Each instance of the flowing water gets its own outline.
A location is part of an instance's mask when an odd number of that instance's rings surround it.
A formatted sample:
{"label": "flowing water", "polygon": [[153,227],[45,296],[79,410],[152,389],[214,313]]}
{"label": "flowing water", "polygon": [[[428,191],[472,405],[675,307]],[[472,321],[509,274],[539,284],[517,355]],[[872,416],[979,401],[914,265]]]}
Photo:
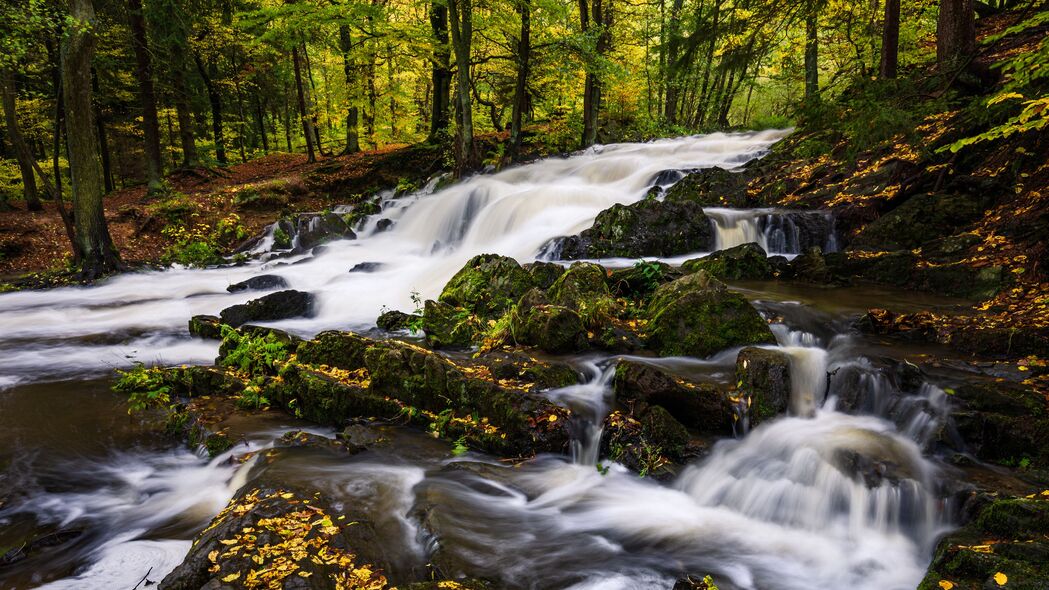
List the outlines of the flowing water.
{"label": "flowing water", "polygon": [[[883,367],[867,360],[862,342],[846,334],[847,311],[822,311],[788,297],[743,289],[762,311],[785,320],[775,326],[778,347],[791,358],[791,414],[716,445],[708,456],[665,483],[639,477],[600,457],[600,423],[610,406],[614,357],[572,358],[589,379],[583,384],[545,393],[553,400],[572,408],[585,422],[569,457],[542,456],[511,470],[484,456],[467,454],[471,469],[455,469],[442,445],[423,435],[399,432],[390,448],[339,461],[280,452],[268,471],[278,471],[372,510],[395,563],[391,577],[421,570],[434,550],[508,586],[534,588],[670,588],[678,572],[713,573],[723,588],[827,588],[912,589],[921,578],[936,536],[950,525],[937,466],[923,455],[930,434],[945,418],[942,391],[928,383],[917,392],[902,392]],[[603,208],[640,199],[653,184],[677,179],[666,171],[710,166],[733,167],[760,155],[784,132],[721,134],[595,148],[574,157],[551,159],[467,180],[442,190],[427,189],[383,203],[383,213],[364,221],[359,239],[328,243],[321,254],[281,258],[264,255],[272,239],[259,242],[256,260],[245,265],[204,270],[176,269],[115,277],[98,286],[0,295],[0,548],[26,530],[76,531],[55,559],[0,568],[0,588],[130,588],[144,576],[157,581],[181,559],[193,537],[253,473],[252,464],[237,465],[224,456],[211,461],[153,438],[149,426],[130,418],[101,375],[132,362],[209,363],[215,356],[216,344],[188,337],[185,321],[257,297],[260,293],[227,294],[227,285],[264,273],[281,275],[294,288],[315,293],[320,301],[315,317],[276,324],[307,335],[325,329],[370,329],[382,307],[412,309],[412,294],[431,299],[470,256],[490,251],[530,262],[550,239],[583,231]],[[802,248],[795,222],[775,211],[710,209],[719,248],[755,240],[772,253],[797,254]],[[722,383],[732,380],[736,350],[706,358],[641,359],[690,378]],[[296,423],[259,423],[232,453],[266,446]],[[422,504],[441,516],[435,537],[420,528],[411,513]],[[863,471],[871,463],[894,466],[890,474]],[[837,247],[832,230],[822,238],[827,249]],[[391,219],[393,227],[380,232],[378,219]],[[348,272],[366,262],[373,272]]]}

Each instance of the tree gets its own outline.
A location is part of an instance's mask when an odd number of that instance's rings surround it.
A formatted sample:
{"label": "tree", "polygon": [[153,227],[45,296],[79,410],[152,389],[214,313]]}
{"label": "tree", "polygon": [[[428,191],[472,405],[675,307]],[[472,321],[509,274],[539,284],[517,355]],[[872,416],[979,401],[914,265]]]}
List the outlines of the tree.
{"label": "tree", "polygon": [[160,63],[165,68],[178,123],[180,144],[182,151],[182,167],[191,168],[200,165],[196,145],[192,111],[190,105],[190,91],[186,80],[188,64],[187,60],[190,24],[184,1],[176,0],[151,0],[147,7],[153,36],[156,41],[155,45],[163,51],[165,58]]}
{"label": "tree", "polygon": [[316,156],[314,148],[314,137],[312,121],[308,109],[301,71],[302,67],[298,43],[292,47],[293,66],[294,68],[297,103],[307,147],[308,162],[312,163],[316,161]]}
{"label": "tree", "polygon": [[457,132],[457,172],[461,174],[477,168],[479,164],[479,160],[474,141],[474,131],[472,111],[470,69],[471,51],[473,32],[472,0],[448,0],[449,15],[451,36],[457,71],[456,76],[457,86],[456,90],[458,127]]}
{"label": "tree", "polygon": [[954,69],[966,64],[976,50],[974,0],[941,0],[937,22],[937,43],[936,47],[937,61],[942,69]]}
{"label": "tree", "polygon": [[449,34],[448,25],[448,6],[440,1],[432,1],[430,5],[429,17],[433,38],[433,47],[431,71],[432,97],[431,102],[430,125],[428,141],[433,142],[437,141],[440,135],[448,128],[451,91],[452,73],[450,66]]}
{"label": "tree", "polygon": [[344,23],[339,25],[339,47],[343,60],[344,77],[350,98],[346,118],[346,144],[342,154],[348,154],[360,151],[358,123],[359,117],[359,108],[354,100],[357,83],[355,79],[356,65],[352,57],[352,49],[353,45],[351,32],[349,24]]}
{"label": "tree", "polygon": [[531,0],[516,0],[515,8],[519,14],[521,23],[519,36],[517,40],[515,53],[517,65],[511,120],[510,147],[510,159],[516,159],[520,152],[523,113],[527,109],[528,95],[527,85],[530,71],[531,53]]}
{"label": "tree", "polygon": [[21,132],[17,117],[15,77],[14,72],[8,68],[3,68],[0,72],[0,93],[2,100],[7,136],[19,166],[23,185],[23,192],[29,211],[39,211],[43,208],[38,196],[33,167],[35,159]]}
{"label": "tree", "polygon": [[610,32],[612,20],[611,0],[607,9],[603,4],[603,0],[579,0],[581,30],[585,36],[596,37],[594,45],[596,56],[588,65],[585,76],[583,100],[583,133],[581,141],[582,148],[596,144],[601,100],[601,80],[597,71],[601,66],[601,62],[610,45]]}
{"label": "tree", "polygon": [[879,74],[882,79],[896,79],[898,62],[898,50],[900,27],[900,0],[886,0],[884,13],[884,17]]}
{"label": "tree", "polygon": [[163,167],[160,144],[160,136],[153,76],[152,61],[148,44],[145,18],[143,13],[142,0],[128,0],[128,16],[132,42],[136,63],[136,73],[138,80],[139,99],[142,113],[142,125],[146,160],[148,192],[153,195],[163,188]]}
{"label": "tree", "polygon": [[91,0],[69,0],[70,25],[62,55],[62,72],[64,99],[66,106],[67,143],[72,184],[76,244],[74,250],[74,259],[81,269],[81,275],[88,280],[120,268],[120,261],[109,234],[102,203],[103,185],[97,139],[93,120],[91,70],[91,63],[96,43],[96,18]]}
{"label": "tree", "polygon": [[818,30],[819,0],[808,0],[805,22],[806,35],[804,61],[805,79],[805,97],[807,103],[817,100],[819,95]]}

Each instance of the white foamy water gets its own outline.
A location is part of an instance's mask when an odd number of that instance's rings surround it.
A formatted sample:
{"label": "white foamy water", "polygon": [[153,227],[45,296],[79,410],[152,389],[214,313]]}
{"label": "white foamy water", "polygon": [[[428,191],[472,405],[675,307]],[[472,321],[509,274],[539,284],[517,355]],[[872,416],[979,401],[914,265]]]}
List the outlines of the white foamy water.
{"label": "white foamy water", "polygon": [[[225,293],[226,286],[263,273],[281,275],[293,288],[316,293],[320,306],[315,318],[282,322],[283,327],[307,333],[340,328],[370,327],[383,307],[412,310],[411,292],[434,299],[444,284],[472,255],[495,252],[525,261],[534,260],[541,246],[554,237],[574,234],[588,227],[599,212],[617,203],[630,203],[641,199],[657,174],[666,170],[715,166],[734,167],[759,154],[787,132],[770,131],[748,134],[715,134],[635,144],[599,146],[574,157],[549,159],[494,174],[475,177],[432,194],[420,194],[388,207],[384,215],[396,222],[392,229],[378,233],[363,232],[359,239],[329,243],[324,253],[291,266],[277,260],[209,270],[175,269],[118,276],[91,288],[70,288],[0,295],[0,355],[18,358],[0,368],[0,381],[40,379],[104,371],[133,361],[200,362],[214,355],[215,344],[187,338],[187,318],[197,314],[215,314],[227,307],[258,297],[260,292]],[[366,261],[384,265],[374,273],[348,273],[349,268]]]}

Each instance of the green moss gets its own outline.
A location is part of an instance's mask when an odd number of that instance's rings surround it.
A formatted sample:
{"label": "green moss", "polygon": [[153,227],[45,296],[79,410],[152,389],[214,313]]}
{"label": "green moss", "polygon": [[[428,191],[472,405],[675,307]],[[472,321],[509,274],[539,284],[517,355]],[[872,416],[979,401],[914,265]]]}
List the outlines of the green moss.
{"label": "green moss", "polygon": [[427,300],[424,306],[422,317],[421,326],[426,335],[427,343],[433,348],[452,347],[468,347],[479,341],[486,328],[478,317],[473,314],[469,309],[461,307],[455,307],[442,302]]}
{"label": "green moss", "polygon": [[532,277],[514,259],[492,254],[483,254],[474,257],[446,284],[437,301],[455,307],[462,307],[484,318],[494,317],[504,312],[528,290],[533,286]]}
{"label": "green moss", "polygon": [[765,252],[758,244],[751,243],[716,252],[706,257],[689,260],[682,264],[682,270],[690,273],[704,270],[711,276],[721,279],[738,280],[762,280],[771,278],[772,270]]}

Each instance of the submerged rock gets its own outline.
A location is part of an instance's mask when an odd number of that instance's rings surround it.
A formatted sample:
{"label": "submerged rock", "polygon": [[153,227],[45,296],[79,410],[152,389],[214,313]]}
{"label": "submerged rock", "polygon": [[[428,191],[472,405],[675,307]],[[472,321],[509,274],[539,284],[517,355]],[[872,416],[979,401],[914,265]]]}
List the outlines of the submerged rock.
{"label": "submerged rock", "polygon": [[234,327],[238,327],[246,323],[256,321],[272,321],[300,317],[312,317],[315,298],[311,293],[294,290],[287,290],[270,294],[243,304],[232,306],[223,310],[220,314],[222,322]]}
{"label": "submerged rock", "polygon": [[275,232],[275,247],[279,249],[291,249],[295,252],[304,252],[322,244],[339,239],[355,239],[356,235],[351,226],[341,215],[331,212],[318,213],[304,213],[280,220],[277,227],[281,233],[279,237]]}
{"label": "submerged rock", "polygon": [[747,243],[742,245],[712,253],[708,256],[689,260],[682,264],[682,270],[690,273],[703,270],[712,276],[720,279],[735,280],[765,280],[771,278],[773,273],[766,252],[757,243]]}
{"label": "submerged rock", "polygon": [[205,339],[218,340],[222,340],[221,329],[222,322],[219,317],[208,315],[199,315],[191,317],[188,324],[189,333],[193,336]]}
{"label": "submerged rock", "polygon": [[649,323],[647,329],[647,345],[664,356],[692,356],[703,358],[730,347],[757,344],[774,344],[775,339],[766,322],[742,295],[729,291],[722,283],[701,271],[663,285],[654,292],[646,310]]}
{"label": "submerged rock", "polygon": [[751,347],[740,350],[736,363],[736,376],[740,393],[749,399],[749,415],[752,426],[786,413],[789,407],[791,395],[791,376],[790,357],[782,351]]}
{"label": "submerged rock", "polygon": [[259,275],[231,285],[227,287],[227,291],[231,293],[246,291],[281,289],[286,288],[290,286],[286,280],[282,277],[277,275]]}

